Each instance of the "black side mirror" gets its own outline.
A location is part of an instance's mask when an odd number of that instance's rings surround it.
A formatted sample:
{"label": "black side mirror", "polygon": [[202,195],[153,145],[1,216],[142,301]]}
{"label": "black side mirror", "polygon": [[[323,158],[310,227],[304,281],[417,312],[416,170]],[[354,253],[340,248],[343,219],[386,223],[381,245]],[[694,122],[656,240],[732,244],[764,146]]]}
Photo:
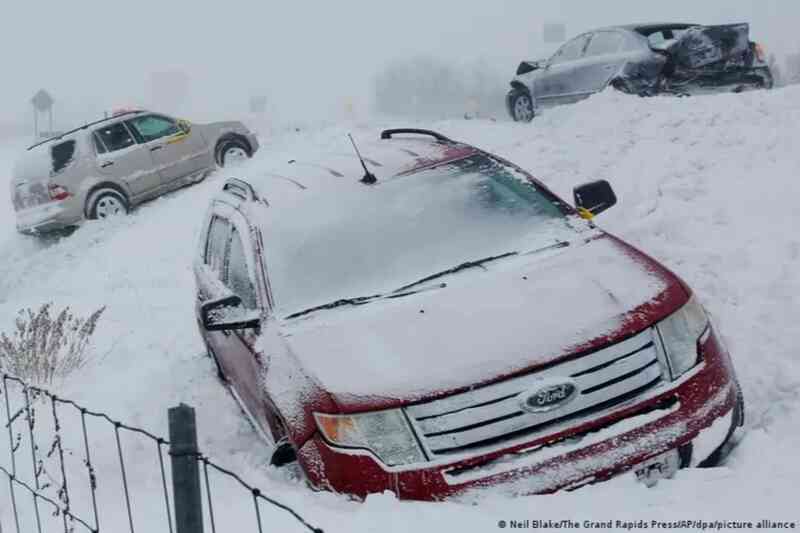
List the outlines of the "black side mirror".
{"label": "black side mirror", "polygon": [[574,196],[575,204],[579,211],[585,210],[592,215],[596,215],[608,209],[617,203],[617,198],[610,184],[605,179],[587,183],[574,188]]}
{"label": "black side mirror", "polygon": [[258,328],[260,326],[261,318],[259,311],[245,309],[239,296],[234,295],[230,295],[217,299],[208,301],[202,304],[200,312],[204,329],[208,331],[226,331]]}
{"label": "black side mirror", "polygon": [[536,62],[524,61],[520,63],[516,72],[517,75],[523,75],[538,69],[542,67],[541,62],[535,61]]}

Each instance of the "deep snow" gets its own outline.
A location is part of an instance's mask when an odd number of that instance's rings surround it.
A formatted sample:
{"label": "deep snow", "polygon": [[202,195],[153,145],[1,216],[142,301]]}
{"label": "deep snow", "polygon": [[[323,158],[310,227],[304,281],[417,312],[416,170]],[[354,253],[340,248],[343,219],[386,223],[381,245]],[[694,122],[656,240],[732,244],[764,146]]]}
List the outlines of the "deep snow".
{"label": "deep snow", "polygon": [[[550,519],[592,520],[767,519],[799,521],[795,481],[800,475],[800,356],[796,340],[800,335],[800,240],[798,236],[800,181],[800,87],[772,91],[681,99],[661,98],[642,99],[606,92],[580,104],[548,111],[528,125],[500,121],[449,121],[417,124],[478,145],[525,167],[568,201],[573,186],[592,179],[608,178],[620,198],[619,205],[599,218],[597,223],[647,252],[681,275],[696,291],[714,319],[734,359],[747,403],[746,433],[724,468],[683,470],[673,479],[646,490],[627,476],[571,493],[513,500],[490,492],[476,505],[454,502],[433,504],[398,502],[390,495],[377,495],[360,504],[329,493],[313,493],[284,473],[266,467],[266,449],[215,377],[211,361],[205,357],[193,318],[194,286],[191,269],[198,225],[225,172],[138,209],[132,216],[108,224],[88,223],[67,239],[48,243],[15,234],[7,184],[10,167],[22,144],[13,142],[0,149],[0,330],[10,331],[17,309],[50,301],[85,312],[107,304],[97,335],[97,361],[61,387],[65,394],[86,405],[166,436],[166,409],[182,401],[197,407],[202,450],[329,531],[495,531],[499,520]],[[377,135],[381,127],[409,125],[379,118],[372,121],[282,133],[276,128],[255,159],[235,173],[253,173],[278,161],[335,145],[350,130],[360,139]],[[250,499],[232,487],[217,489],[215,508],[243,521],[227,530],[254,530]],[[152,477],[132,475],[140,503],[133,509],[140,524],[155,517]],[[275,531],[299,530],[277,510],[264,509],[265,522]],[[100,449],[99,477],[116,475],[113,449]],[[0,524],[11,531],[7,509],[0,509]],[[144,447],[131,445],[128,453],[145,458]],[[126,522],[121,509],[105,523]],[[0,488],[0,503],[8,501]]]}

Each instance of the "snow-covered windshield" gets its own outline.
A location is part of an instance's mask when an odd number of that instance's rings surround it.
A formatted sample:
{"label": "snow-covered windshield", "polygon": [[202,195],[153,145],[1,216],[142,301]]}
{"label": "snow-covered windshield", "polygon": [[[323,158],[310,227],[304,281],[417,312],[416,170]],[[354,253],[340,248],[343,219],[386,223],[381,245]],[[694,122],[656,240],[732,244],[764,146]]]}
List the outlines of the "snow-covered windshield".
{"label": "snow-covered windshield", "polygon": [[375,186],[356,185],[334,201],[319,196],[305,199],[302,209],[269,217],[263,228],[268,272],[277,307],[284,315],[340,299],[366,296],[393,290],[426,276],[468,261],[515,251],[527,251],[568,239],[572,233],[562,209],[517,171],[484,154],[477,155],[410,175],[381,181]]}

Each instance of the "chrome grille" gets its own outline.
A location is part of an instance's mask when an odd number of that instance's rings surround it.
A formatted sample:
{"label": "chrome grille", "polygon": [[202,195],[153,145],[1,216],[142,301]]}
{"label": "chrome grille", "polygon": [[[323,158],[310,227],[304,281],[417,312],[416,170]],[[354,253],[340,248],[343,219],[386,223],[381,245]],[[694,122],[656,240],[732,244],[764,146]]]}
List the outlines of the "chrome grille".
{"label": "chrome grille", "polygon": [[[428,453],[432,457],[465,452],[473,448],[500,443],[522,435],[543,430],[551,425],[604,410],[631,399],[659,383],[663,377],[653,329],[648,329],[630,338],[576,359],[559,364],[534,373],[430,402],[407,407],[406,411]],[[571,378],[580,391],[575,399],[548,412],[528,412],[521,409],[518,398],[520,394],[535,387],[539,381],[548,378]]]}

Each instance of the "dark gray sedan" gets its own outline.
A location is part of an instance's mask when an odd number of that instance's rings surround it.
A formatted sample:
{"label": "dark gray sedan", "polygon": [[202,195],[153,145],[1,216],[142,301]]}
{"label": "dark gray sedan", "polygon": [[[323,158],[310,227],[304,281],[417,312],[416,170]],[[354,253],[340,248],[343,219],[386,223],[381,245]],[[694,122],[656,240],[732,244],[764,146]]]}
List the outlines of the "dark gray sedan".
{"label": "dark gray sedan", "polygon": [[538,61],[522,61],[507,96],[507,108],[515,121],[530,121],[542,107],[575,102],[611,86],[624,92],[644,96],[660,94],[688,95],[712,92],[736,92],[751,89],[772,87],[773,81],[763,48],[749,39],[749,24],[712,26],[672,23],[608,27],[584,33],[568,41],[549,59]]}

